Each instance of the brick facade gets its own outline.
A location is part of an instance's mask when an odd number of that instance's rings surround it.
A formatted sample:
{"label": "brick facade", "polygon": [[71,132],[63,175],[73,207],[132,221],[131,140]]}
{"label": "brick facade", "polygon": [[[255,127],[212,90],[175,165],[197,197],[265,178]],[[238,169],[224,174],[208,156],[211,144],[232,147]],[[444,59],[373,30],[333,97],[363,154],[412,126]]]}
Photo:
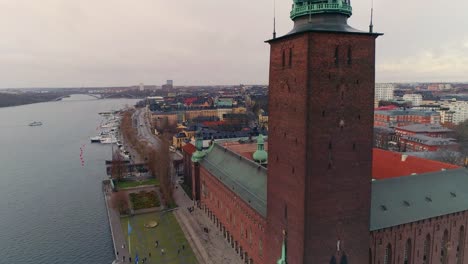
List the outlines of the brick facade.
{"label": "brick facade", "polygon": [[[344,253],[351,263],[364,263],[368,261],[369,218],[371,178],[375,60],[375,35],[310,32],[271,41],[269,109],[270,113],[268,187],[268,216],[267,263],[273,263],[281,256],[282,230],[287,230],[288,263],[329,263],[334,256],[339,261]],[[337,252],[337,243],[341,245]]]}
{"label": "brick facade", "polygon": [[216,225],[223,234],[227,241],[245,262],[249,264],[258,263],[265,263],[266,219],[257,212],[204,168],[199,166],[194,174],[199,174],[199,178],[201,186],[199,204],[208,216]]}
{"label": "brick facade", "polygon": [[[454,213],[456,214],[447,215],[385,229],[371,232],[370,239],[369,260],[369,264],[457,264],[468,263],[468,254],[463,254],[467,251],[466,238],[466,227],[468,223],[468,212]],[[447,235],[445,240],[444,236],[445,230]]]}

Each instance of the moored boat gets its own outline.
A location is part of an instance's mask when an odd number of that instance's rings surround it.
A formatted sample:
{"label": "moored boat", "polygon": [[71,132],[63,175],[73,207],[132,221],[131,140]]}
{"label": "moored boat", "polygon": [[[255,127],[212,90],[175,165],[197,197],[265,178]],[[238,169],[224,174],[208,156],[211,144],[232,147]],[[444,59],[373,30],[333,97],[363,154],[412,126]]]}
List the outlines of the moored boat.
{"label": "moored boat", "polygon": [[42,126],[43,123],[39,121],[35,121],[31,123],[30,122],[29,126]]}

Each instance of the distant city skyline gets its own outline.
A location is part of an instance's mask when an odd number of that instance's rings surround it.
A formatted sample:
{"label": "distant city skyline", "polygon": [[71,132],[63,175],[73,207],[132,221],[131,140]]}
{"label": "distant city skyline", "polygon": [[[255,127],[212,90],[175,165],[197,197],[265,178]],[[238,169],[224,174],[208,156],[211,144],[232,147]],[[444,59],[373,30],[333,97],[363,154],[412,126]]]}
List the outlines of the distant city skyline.
{"label": "distant city skyline", "polygon": [[[272,37],[273,19],[273,0],[250,1],[246,0],[220,2],[216,0],[195,1],[191,0],[167,1],[140,0],[131,2],[126,0],[76,1],[46,0],[0,0],[0,34],[0,88],[129,86],[141,83],[161,85],[171,78],[178,85],[268,84],[268,73],[269,45],[263,42]],[[468,2],[460,0],[444,3],[436,0],[392,1],[374,0],[374,31],[386,34],[377,40],[376,82],[468,82],[468,34],[465,29],[466,23],[464,12],[468,7]],[[349,21],[350,25],[361,30],[368,30],[371,2],[354,0],[353,4],[353,15]],[[285,35],[293,26],[289,16],[292,0],[277,0],[277,36]]]}

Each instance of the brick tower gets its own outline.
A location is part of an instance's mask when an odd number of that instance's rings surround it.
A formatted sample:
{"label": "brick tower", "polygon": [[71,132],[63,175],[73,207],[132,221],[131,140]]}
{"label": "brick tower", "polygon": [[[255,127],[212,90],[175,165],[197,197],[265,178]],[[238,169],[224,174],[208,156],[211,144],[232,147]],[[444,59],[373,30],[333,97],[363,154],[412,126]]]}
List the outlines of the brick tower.
{"label": "brick tower", "polygon": [[375,80],[375,40],[379,34],[359,31],[349,26],[346,20],[353,14],[349,0],[294,0],[291,16],[294,22],[294,29],[284,36],[268,41],[271,45],[269,103],[270,119],[269,123],[268,190],[266,263],[309,264],[341,264],[352,263],[363,264],[369,262],[369,230],[373,125],[374,86]]}

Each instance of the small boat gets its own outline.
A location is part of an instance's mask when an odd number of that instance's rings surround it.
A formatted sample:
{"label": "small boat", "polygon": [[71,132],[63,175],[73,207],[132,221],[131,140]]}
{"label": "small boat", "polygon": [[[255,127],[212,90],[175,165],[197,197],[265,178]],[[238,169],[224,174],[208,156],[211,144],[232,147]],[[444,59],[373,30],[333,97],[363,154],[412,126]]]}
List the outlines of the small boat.
{"label": "small boat", "polygon": [[42,126],[43,123],[38,121],[35,121],[31,123],[30,122],[29,126]]}
{"label": "small boat", "polygon": [[113,137],[102,137],[100,143],[105,144],[112,144],[117,143],[117,139]]}
{"label": "small boat", "polygon": [[101,139],[103,139],[99,136],[94,136],[96,137],[91,137],[90,139],[92,144],[93,143],[101,143]]}

